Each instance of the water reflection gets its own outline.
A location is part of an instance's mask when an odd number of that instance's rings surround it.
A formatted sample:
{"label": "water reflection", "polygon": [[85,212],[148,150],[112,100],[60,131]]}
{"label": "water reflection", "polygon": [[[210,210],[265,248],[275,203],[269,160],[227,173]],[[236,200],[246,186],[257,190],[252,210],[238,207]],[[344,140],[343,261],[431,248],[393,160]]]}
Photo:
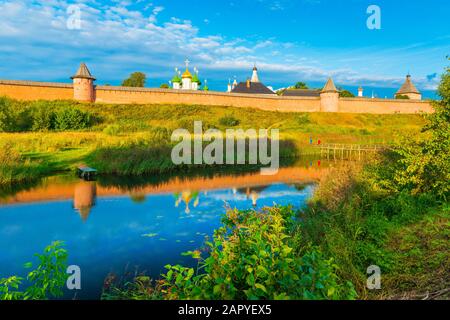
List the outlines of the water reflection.
{"label": "water reflection", "polygon": [[95,205],[96,197],[96,182],[88,181],[83,181],[78,183],[74,187],[74,198],[73,205],[80,215],[83,221],[87,220],[91,211],[91,208]]}
{"label": "water reflection", "polygon": [[185,206],[185,213],[188,214],[191,212],[189,207],[189,203],[194,199],[193,207],[197,207],[198,206],[200,198],[199,197],[199,193],[200,192],[196,191],[193,192],[189,190],[185,190],[180,193],[175,193],[174,195],[176,200],[175,203],[175,207],[177,208],[181,202],[184,202]]}
{"label": "water reflection", "polygon": [[[97,181],[86,182],[72,176],[57,176],[44,179],[38,184],[0,198],[0,278],[15,275],[24,276],[23,264],[55,239],[65,241],[69,254],[69,264],[80,265],[82,272],[82,291],[77,293],[78,298],[96,299],[100,295],[103,281],[111,271],[120,275],[125,266],[139,266],[139,271],[146,271],[149,276],[157,278],[167,264],[189,264],[193,261],[180,253],[201,248],[206,236],[211,236],[214,229],[219,228],[226,206],[241,209],[259,208],[275,204],[302,206],[313,192],[313,183],[319,179],[324,171],[323,167],[309,166],[282,168],[276,176],[261,176],[258,171],[235,174],[220,173],[190,176],[172,176],[161,179],[139,180],[112,178],[101,178]],[[74,292],[68,292],[68,299]]]}
{"label": "water reflection", "polygon": [[277,183],[297,184],[300,182],[304,184],[313,183],[319,180],[320,176],[325,172],[324,168],[320,168],[318,162],[316,166],[311,166],[308,162],[307,166],[297,167],[281,168],[276,176],[263,176],[256,172],[251,172],[236,174],[223,174],[188,176],[173,176],[159,180],[153,180],[113,177],[100,177],[98,181],[84,181],[70,175],[56,176],[43,179],[40,183],[0,198],[0,206],[24,203],[32,203],[63,200],[72,199],[74,208],[83,221],[87,221],[98,198],[102,198],[114,196],[128,196],[136,204],[143,204],[148,200],[148,195],[170,193],[174,195],[174,207],[178,208],[183,202],[184,213],[188,214],[199,205],[202,198],[201,194],[207,195],[208,191],[222,189],[232,190],[233,195],[241,194],[251,201],[253,207],[257,207],[261,192],[271,185]]}

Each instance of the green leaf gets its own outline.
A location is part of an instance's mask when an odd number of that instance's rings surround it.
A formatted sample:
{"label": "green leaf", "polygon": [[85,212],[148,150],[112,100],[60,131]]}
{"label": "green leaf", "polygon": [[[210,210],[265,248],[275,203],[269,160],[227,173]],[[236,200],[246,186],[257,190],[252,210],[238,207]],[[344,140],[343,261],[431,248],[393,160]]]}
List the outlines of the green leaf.
{"label": "green leaf", "polygon": [[266,287],[264,285],[257,283],[255,285],[256,288],[260,289],[265,293],[267,293]]}

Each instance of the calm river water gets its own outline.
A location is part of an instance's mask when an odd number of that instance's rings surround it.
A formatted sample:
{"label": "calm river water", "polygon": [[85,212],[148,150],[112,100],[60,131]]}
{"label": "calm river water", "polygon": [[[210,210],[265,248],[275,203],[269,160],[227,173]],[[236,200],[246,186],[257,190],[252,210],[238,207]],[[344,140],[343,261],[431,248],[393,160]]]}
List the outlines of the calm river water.
{"label": "calm river water", "polygon": [[97,181],[87,182],[70,175],[55,176],[44,179],[36,185],[13,192],[0,192],[0,278],[15,275],[26,276],[23,264],[29,261],[36,262],[33,254],[42,252],[45,246],[56,240],[63,240],[69,253],[69,263],[81,267],[81,290],[73,291],[66,290],[65,298],[90,299],[100,298],[105,278],[111,273],[121,275],[138,270],[156,278],[164,271],[164,265],[181,263],[189,265],[193,263],[192,258],[181,256],[183,252],[200,248],[205,240],[220,224],[226,205],[242,209],[259,208],[276,204],[301,207],[312,194],[315,183],[326,169],[326,165],[317,161],[309,161],[296,166],[282,169],[274,176],[262,176],[257,172],[251,173],[200,175],[185,177],[180,176],[148,178],[136,180],[123,178],[101,178]]}

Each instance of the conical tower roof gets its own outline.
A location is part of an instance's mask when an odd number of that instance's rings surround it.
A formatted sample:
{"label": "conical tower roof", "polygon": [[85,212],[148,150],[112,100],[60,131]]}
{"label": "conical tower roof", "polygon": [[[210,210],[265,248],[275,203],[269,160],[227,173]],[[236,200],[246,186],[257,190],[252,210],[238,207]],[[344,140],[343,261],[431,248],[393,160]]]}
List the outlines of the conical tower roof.
{"label": "conical tower roof", "polygon": [[414,85],[411,80],[411,76],[409,75],[407,75],[406,80],[399,90],[398,90],[396,94],[399,95],[403,94],[412,93],[420,94],[420,93],[416,87]]}
{"label": "conical tower roof", "polygon": [[80,78],[95,80],[96,80],[91,74],[85,63],[81,63],[79,68],[75,75],[71,77],[71,79]]}
{"label": "conical tower roof", "polygon": [[327,79],[327,81],[321,92],[323,93],[326,92],[338,92],[331,77]]}

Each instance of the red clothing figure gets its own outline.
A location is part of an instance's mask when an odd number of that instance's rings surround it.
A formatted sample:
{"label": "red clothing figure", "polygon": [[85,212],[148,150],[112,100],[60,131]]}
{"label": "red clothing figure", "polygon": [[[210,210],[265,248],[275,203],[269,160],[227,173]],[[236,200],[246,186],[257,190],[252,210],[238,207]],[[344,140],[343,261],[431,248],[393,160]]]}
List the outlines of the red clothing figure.
{"label": "red clothing figure", "polygon": [[318,141],[318,145],[320,145],[321,144],[321,140],[319,139]]}

